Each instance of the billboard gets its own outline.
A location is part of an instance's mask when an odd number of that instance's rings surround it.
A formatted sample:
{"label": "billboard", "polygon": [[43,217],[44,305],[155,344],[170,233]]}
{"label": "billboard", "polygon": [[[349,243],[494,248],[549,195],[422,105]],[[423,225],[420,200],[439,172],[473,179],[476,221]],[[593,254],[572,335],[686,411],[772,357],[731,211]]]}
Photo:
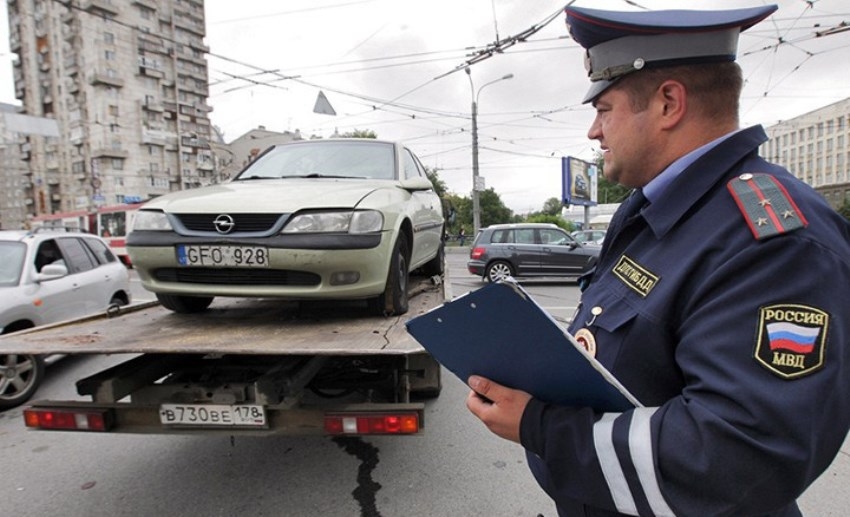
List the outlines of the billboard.
{"label": "billboard", "polygon": [[597,185],[598,187],[597,166],[593,163],[589,162],[573,157],[562,157],[562,201],[566,206],[573,205],[595,206],[597,203]]}

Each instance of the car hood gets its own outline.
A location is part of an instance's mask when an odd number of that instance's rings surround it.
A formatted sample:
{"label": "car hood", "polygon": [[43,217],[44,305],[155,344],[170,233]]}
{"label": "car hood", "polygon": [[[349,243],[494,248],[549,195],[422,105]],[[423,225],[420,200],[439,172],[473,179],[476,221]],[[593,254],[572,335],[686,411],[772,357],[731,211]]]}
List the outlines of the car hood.
{"label": "car hood", "polygon": [[160,197],[146,203],[142,208],[160,209],[170,213],[213,213],[226,212],[281,213],[314,208],[353,208],[368,195],[378,189],[393,189],[400,188],[397,182],[384,180],[300,179],[271,179],[238,181],[197,189],[182,191]]}

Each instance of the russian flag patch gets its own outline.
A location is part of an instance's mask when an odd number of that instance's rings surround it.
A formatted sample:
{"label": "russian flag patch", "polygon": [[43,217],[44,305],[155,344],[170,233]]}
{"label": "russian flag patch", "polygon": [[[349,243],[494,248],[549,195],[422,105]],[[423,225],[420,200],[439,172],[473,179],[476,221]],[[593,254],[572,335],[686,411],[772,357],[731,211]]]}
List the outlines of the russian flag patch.
{"label": "russian flag patch", "polygon": [[775,374],[787,379],[793,379],[809,374],[820,368],[824,364],[826,338],[828,329],[829,315],[820,309],[804,305],[785,304],[762,307],[759,311],[759,330],[754,355],[757,361]]}

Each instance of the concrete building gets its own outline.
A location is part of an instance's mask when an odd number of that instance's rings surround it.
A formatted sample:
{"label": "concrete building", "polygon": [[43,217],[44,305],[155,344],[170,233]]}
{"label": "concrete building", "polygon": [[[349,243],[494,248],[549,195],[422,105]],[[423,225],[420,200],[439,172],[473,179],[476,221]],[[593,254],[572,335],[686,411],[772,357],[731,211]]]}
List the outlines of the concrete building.
{"label": "concrete building", "polygon": [[18,106],[0,102],[0,230],[18,229],[22,228],[26,220],[26,207],[24,197],[24,191],[26,184],[26,164],[21,160],[18,142],[18,134],[7,126],[5,114],[17,114]]}
{"label": "concrete building", "polygon": [[26,165],[23,197],[28,198],[27,213],[32,216],[138,201],[211,182],[213,175],[208,98],[208,77],[203,0],[87,0],[60,2],[53,0],[8,0],[10,47],[16,58],[13,67],[15,94],[27,115],[55,119],[59,136],[21,135],[17,143]]}
{"label": "concrete building", "polygon": [[761,147],[761,154],[768,160],[782,165],[799,178],[814,187],[836,210],[846,202],[850,203],[850,124],[850,98],[838,102],[780,123],[766,129],[770,140]]}

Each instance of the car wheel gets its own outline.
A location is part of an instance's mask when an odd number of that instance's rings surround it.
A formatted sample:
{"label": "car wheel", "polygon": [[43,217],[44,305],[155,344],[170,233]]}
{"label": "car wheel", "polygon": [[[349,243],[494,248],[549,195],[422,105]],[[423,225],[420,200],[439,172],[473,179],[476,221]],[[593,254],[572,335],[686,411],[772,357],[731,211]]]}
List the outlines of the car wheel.
{"label": "car wheel", "polygon": [[513,268],[509,263],[502,261],[495,261],[488,265],[484,275],[489,282],[496,282],[510,276],[513,276]]}
{"label": "car wheel", "polygon": [[157,293],[156,296],[160,303],[166,308],[177,313],[196,313],[205,311],[213,301],[213,297],[201,297],[173,295]]}
{"label": "car wheel", "polygon": [[36,392],[44,377],[44,363],[42,357],[34,355],[11,354],[7,355],[0,355],[0,409],[12,408],[24,403]]}
{"label": "car wheel", "polygon": [[401,232],[394,246],[384,292],[376,298],[371,299],[369,304],[372,311],[382,315],[399,315],[408,312],[408,283],[409,277],[407,253],[407,237]]}
{"label": "car wheel", "polygon": [[444,243],[441,243],[436,256],[422,267],[423,273],[428,276],[442,275],[445,270],[445,247]]}

